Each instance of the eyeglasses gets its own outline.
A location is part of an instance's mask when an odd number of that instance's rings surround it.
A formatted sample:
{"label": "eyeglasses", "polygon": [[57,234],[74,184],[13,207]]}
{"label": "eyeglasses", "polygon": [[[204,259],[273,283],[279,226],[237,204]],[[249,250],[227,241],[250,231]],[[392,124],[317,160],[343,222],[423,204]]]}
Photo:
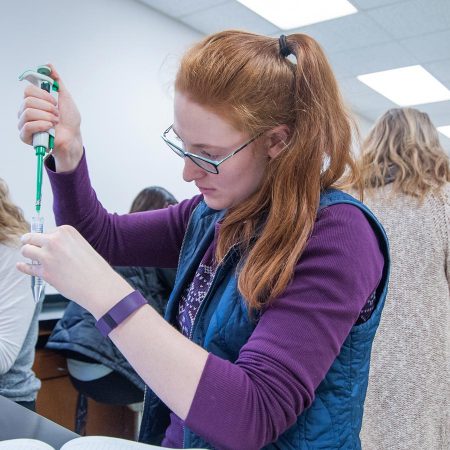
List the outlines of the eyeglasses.
{"label": "eyeglasses", "polygon": [[[173,130],[173,125],[171,125],[161,136],[164,141],[172,151],[183,159],[187,157],[195,164],[209,173],[219,174],[218,166],[245,148],[251,143],[261,136],[261,133],[251,139],[222,159],[216,160],[207,158],[190,152],[187,152],[181,147],[185,144]],[[207,151],[203,150],[203,152],[208,153]]]}

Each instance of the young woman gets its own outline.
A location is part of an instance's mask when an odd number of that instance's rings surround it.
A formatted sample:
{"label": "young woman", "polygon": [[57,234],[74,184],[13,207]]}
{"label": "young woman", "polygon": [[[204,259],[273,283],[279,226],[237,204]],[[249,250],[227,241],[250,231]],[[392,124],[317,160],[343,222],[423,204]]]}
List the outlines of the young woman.
{"label": "young woman", "polygon": [[[24,236],[23,254],[41,262],[38,272],[67,296],[88,309],[152,390],[147,392],[140,440],[167,446],[239,449],[280,448],[358,448],[371,344],[384,302],[389,262],[385,234],[373,214],[357,200],[331,187],[354,168],[350,151],[351,128],[332,71],[319,45],[308,36],[297,34],[278,39],[237,31],[225,31],[205,38],[184,55],[175,82],[174,122],[163,134],[164,141],[185,163],[182,178],[197,185],[200,195],[163,210],[123,216],[108,214],[97,200],[89,182],[78,111],[62,83],[59,109],[44,91],[28,86],[18,120],[22,139],[29,144],[33,133],[56,125],[56,150],[47,165],[55,197],[54,209],[58,224],[67,224],[51,234]],[[164,321],[119,277],[88,242],[111,264],[179,267]],[[31,275],[33,268],[20,263],[19,269]]]}
{"label": "young woman", "polygon": [[366,192],[365,199],[385,225],[392,247],[392,273],[387,301],[375,342],[362,433],[363,448],[370,450],[393,448],[409,450],[428,449],[442,450],[450,448],[450,193],[450,159],[439,142],[438,133],[427,114],[411,108],[390,109],[380,117],[363,143],[360,161]]}
{"label": "young woman", "polygon": [[40,387],[40,382],[36,377],[32,369],[38,332],[38,316],[39,310],[34,301],[29,278],[17,271],[15,267],[17,262],[25,260],[20,253],[20,236],[28,231],[29,227],[20,209],[11,201],[6,183],[0,178],[0,394],[34,411],[37,391]]}

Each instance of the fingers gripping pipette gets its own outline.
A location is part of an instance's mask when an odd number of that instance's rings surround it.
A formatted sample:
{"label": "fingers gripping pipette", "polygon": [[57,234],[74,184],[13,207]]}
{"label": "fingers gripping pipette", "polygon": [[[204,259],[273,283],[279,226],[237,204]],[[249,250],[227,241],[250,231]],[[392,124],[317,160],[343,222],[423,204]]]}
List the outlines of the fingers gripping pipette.
{"label": "fingers gripping pipette", "polygon": [[[37,159],[36,188],[35,215],[32,219],[31,232],[43,233],[43,217],[40,216],[42,191],[43,163],[46,152],[52,150],[54,146],[55,132],[52,127],[48,132],[38,132],[33,135],[33,145]],[[49,76],[51,72],[51,68],[47,66],[39,66],[36,71],[28,70],[19,76],[19,81],[26,80],[50,93],[58,101],[58,83]],[[35,302],[39,302],[44,290],[44,282],[42,278],[33,276],[31,282]],[[32,261],[32,264],[40,264],[36,261]]]}

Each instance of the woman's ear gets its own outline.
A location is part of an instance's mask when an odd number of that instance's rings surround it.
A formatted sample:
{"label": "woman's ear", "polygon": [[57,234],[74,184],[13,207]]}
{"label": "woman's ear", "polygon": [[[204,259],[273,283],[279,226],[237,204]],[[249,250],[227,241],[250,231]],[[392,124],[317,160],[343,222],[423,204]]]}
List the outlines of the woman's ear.
{"label": "woman's ear", "polygon": [[275,158],[285,149],[290,136],[290,130],[287,125],[283,124],[275,127],[266,133],[267,140],[268,144],[268,155],[269,159]]}

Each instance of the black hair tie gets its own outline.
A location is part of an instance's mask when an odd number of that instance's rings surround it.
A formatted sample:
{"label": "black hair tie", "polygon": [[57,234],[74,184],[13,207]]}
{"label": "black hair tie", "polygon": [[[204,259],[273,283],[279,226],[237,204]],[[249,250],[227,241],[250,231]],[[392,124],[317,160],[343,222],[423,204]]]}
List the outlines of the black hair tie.
{"label": "black hair tie", "polygon": [[286,57],[292,54],[292,52],[288,45],[286,40],[286,36],[282,34],[279,38],[280,54],[284,57]]}

